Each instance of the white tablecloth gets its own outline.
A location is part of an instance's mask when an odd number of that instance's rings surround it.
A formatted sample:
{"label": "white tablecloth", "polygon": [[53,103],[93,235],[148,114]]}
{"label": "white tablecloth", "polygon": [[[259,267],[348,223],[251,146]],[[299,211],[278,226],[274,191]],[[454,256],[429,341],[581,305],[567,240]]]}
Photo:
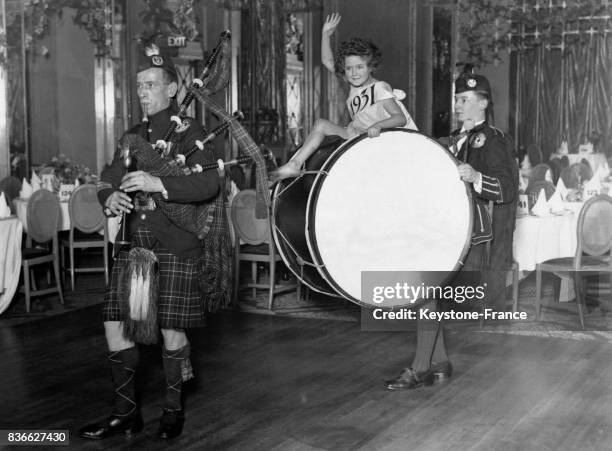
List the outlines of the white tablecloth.
{"label": "white tablecloth", "polygon": [[[582,159],[586,159],[589,163],[594,173],[599,167],[604,165],[607,161],[605,154],[601,153],[591,154],[569,153],[567,156],[570,164],[578,163],[582,161]],[[551,155],[551,159],[557,158],[561,158],[563,156],[555,153]]]}
{"label": "white tablecloth", "polygon": [[[513,244],[513,259],[518,262],[520,270],[534,271],[536,264],[550,259],[562,257],[573,257],[575,253],[577,242],[576,232],[578,215],[572,211],[567,211],[564,215],[558,216],[539,217],[528,215],[517,218]],[[578,207],[572,206],[572,209]]]}
{"label": "white tablecloth", "polygon": [[[520,271],[534,271],[537,264],[553,258],[571,257],[575,255],[577,243],[577,220],[583,203],[577,202],[568,202],[564,204],[566,211],[564,215],[557,216],[539,217],[529,215],[517,217],[513,246],[513,258],[519,265]],[[575,296],[574,292],[573,281],[562,277],[559,296],[559,301],[564,302],[572,300]]]}
{"label": "white tablecloth", "polygon": [[0,314],[5,311],[8,307],[18,286],[21,264],[22,223],[14,216],[0,219]]}

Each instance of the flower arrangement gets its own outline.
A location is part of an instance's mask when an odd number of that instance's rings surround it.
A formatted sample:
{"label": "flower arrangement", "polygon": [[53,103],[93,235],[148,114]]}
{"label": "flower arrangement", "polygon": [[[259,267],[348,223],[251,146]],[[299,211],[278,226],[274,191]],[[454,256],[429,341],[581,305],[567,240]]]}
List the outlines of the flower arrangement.
{"label": "flower arrangement", "polygon": [[90,168],[86,166],[77,164],[64,154],[60,154],[59,156],[52,158],[51,162],[45,165],[41,172],[42,173],[53,173],[55,176],[57,188],[58,190],[60,184],[74,184],[78,180],[80,184],[87,183],[94,183],[98,180],[98,176],[96,174],[92,174]]}

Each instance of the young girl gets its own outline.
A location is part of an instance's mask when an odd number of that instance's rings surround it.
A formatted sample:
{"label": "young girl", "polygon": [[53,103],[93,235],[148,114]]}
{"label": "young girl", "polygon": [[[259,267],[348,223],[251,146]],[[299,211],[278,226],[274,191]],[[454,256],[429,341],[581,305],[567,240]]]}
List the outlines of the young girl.
{"label": "young girl", "polygon": [[351,85],[347,105],[352,120],[347,127],[342,127],[324,119],[318,119],[304,143],[289,162],[272,172],[270,177],[272,182],[299,175],[301,167],[305,161],[318,147],[326,136],[335,135],[347,140],[366,131],[370,138],[379,136],[382,128],[403,127],[416,130],[414,122],[400,100],[405,96],[402,91],[394,90],[386,83],[375,79],[372,75],[380,64],[381,51],[371,42],[357,37],[342,43],[334,63],[331,47],[331,37],[342,18],[337,12],[327,17],[322,29],[322,63],[329,70],[340,76]]}

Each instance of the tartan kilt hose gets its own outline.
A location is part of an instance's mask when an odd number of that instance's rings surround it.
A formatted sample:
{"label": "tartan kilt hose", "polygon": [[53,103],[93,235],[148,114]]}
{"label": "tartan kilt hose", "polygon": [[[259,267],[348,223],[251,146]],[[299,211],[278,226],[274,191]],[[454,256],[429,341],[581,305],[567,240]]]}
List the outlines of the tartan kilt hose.
{"label": "tartan kilt hose", "polygon": [[[178,328],[182,329],[203,326],[205,318],[205,308],[198,278],[198,265],[199,257],[192,257],[184,259],[179,259],[165,249],[160,248],[156,239],[149,229],[138,228],[131,237],[132,246],[153,250],[158,259],[158,271],[159,289],[157,311],[158,326],[165,329]],[[103,309],[103,321],[123,321],[121,305],[122,299],[119,283],[121,272],[128,262],[128,251],[121,251],[115,260],[111,274],[110,284],[106,291]]]}

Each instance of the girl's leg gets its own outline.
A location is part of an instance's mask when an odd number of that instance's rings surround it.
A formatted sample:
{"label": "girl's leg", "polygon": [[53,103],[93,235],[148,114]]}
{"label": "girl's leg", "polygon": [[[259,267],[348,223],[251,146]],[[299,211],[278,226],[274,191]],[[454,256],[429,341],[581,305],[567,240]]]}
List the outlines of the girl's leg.
{"label": "girl's leg", "polygon": [[300,169],[304,163],[316,150],[326,136],[339,136],[344,139],[349,138],[346,129],[324,119],[318,119],[315,123],[313,129],[306,139],[304,143],[289,162],[279,168],[269,175],[272,182],[291,177],[295,177],[299,175]]}

